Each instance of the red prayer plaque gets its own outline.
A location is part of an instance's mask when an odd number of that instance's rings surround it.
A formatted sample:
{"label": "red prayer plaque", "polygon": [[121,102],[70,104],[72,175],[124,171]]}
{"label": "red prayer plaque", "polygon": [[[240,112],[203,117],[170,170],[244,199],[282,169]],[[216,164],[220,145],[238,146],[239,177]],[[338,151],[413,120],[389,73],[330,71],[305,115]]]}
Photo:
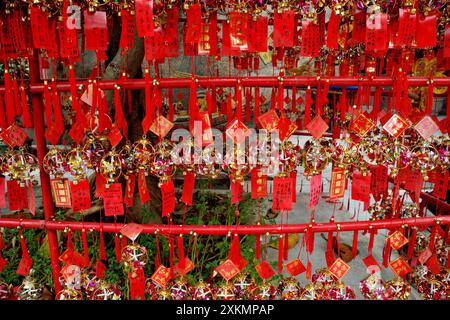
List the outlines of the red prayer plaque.
{"label": "red prayer plaque", "polygon": [[258,120],[262,128],[263,128],[269,132],[277,128],[279,120],[280,120],[275,110],[272,109],[267,112],[263,114],[258,117]]}
{"label": "red prayer plaque", "polygon": [[169,215],[174,212],[175,206],[175,196],[174,185],[172,180],[170,180],[162,185],[161,187],[162,215],[163,217]]}
{"label": "red prayer plaque", "polygon": [[388,169],[387,167],[382,165],[377,165],[379,166],[370,166],[372,175],[371,182],[371,193],[375,195],[385,194],[387,192],[388,182]]}
{"label": "red prayer plaque", "polygon": [[240,143],[244,141],[250,134],[250,130],[239,119],[235,119],[228,125],[226,131],[226,135],[230,138],[236,143]]}
{"label": "red prayer plaque", "polygon": [[403,118],[397,114],[395,114],[390,117],[390,119],[383,125],[383,129],[391,135],[392,137],[397,138],[406,130],[409,126],[408,122]]}
{"label": "red prayer plaque", "polygon": [[150,200],[150,194],[148,190],[146,179],[146,176],[144,171],[139,171],[138,176],[138,186],[141,202],[141,204],[143,204]]}
{"label": "red prayer plaque", "polygon": [[275,275],[275,272],[268,262],[266,260],[262,260],[257,266],[256,264],[255,268],[262,279],[266,280],[270,278]]}
{"label": "red prayer plaque", "polygon": [[157,285],[164,288],[170,279],[170,268],[165,267],[164,265],[160,265],[151,277],[152,282]]}
{"label": "red prayer plaque", "polygon": [[300,55],[306,57],[319,57],[319,51],[321,46],[320,37],[320,30],[319,25],[314,22],[315,21],[302,20],[302,26],[301,35],[302,39],[301,44]]}
{"label": "red prayer plaque", "polygon": [[224,263],[220,264],[216,269],[219,274],[226,280],[228,281],[238,274],[239,272],[239,268],[229,259],[227,259]]}
{"label": "red prayer plaque", "polygon": [[327,123],[323,120],[321,116],[317,115],[315,118],[306,125],[306,128],[314,138],[318,139],[319,138],[327,131],[329,127]]}
{"label": "red prayer plaque", "polygon": [[48,14],[36,6],[30,6],[30,13],[31,29],[33,38],[33,42],[34,48],[39,49],[47,49],[50,45],[48,40],[49,40],[48,36],[49,32],[48,19]]}
{"label": "red prayer plaque", "polygon": [[54,202],[56,207],[66,208],[70,208],[72,207],[71,200],[70,185],[68,180],[66,179],[51,179],[50,184]]}
{"label": "red prayer plaque", "polygon": [[335,14],[334,10],[332,10],[329,20],[328,25],[326,42],[326,46],[331,49],[338,49],[338,39],[339,29],[340,19],[340,15]]}
{"label": "red prayer plaque", "polygon": [[350,126],[350,130],[351,130],[357,134],[361,138],[367,135],[367,133],[371,131],[375,127],[375,123],[365,114],[367,113],[361,112],[357,117],[351,124]]}
{"label": "red prayer plaque", "polygon": [[87,10],[84,12],[85,30],[85,44],[87,50],[95,50],[106,51],[108,48],[109,40],[108,33],[106,12],[102,11],[97,11],[93,13],[89,13]]}
{"label": "red prayer plaque", "polygon": [[252,169],[251,176],[251,195],[252,199],[255,199],[267,197],[268,194],[267,189],[267,176],[260,167],[256,167]]}
{"label": "red prayer plaque", "polygon": [[439,128],[437,124],[435,123],[431,117],[427,115],[427,116],[423,117],[414,127],[415,130],[420,134],[422,138],[426,140],[432,136]]}
{"label": "red prayer plaque", "polygon": [[437,24],[436,15],[426,15],[428,16],[419,17],[417,20],[417,24],[415,38],[417,48],[423,48],[421,49],[431,48],[436,46]]}
{"label": "red prayer plaque", "polygon": [[294,277],[306,271],[306,267],[304,265],[301,261],[301,260],[297,258],[284,265],[289,274],[293,277]]}
{"label": "red prayer plaque", "polygon": [[346,170],[343,168],[333,168],[332,172],[330,188],[330,200],[338,199],[344,197],[346,185]]}
{"label": "red prayer plaque", "polygon": [[231,204],[239,203],[243,198],[243,184],[239,182],[234,182],[230,181],[231,200]]}
{"label": "red prayer plaque", "polygon": [[115,183],[104,189],[103,197],[105,216],[111,216],[124,215],[123,199],[122,192],[122,187],[121,183]]}
{"label": "red prayer plaque", "polygon": [[417,15],[410,10],[401,8],[399,10],[398,24],[398,28],[397,33],[395,39],[395,45],[400,46],[409,46],[413,43],[415,39],[416,29]]}
{"label": "red prayer plaque", "polygon": [[290,177],[275,177],[273,180],[274,187],[273,191],[273,195],[272,210],[277,211],[288,211],[292,210],[292,190],[291,192],[292,185],[292,181]]}
{"label": "red prayer plaque", "polygon": [[191,4],[186,11],[186,19],[187,21],[185,25],[185,43],[199,43],[201,34],[202,17],[201,10],[201,4]]}
{"label": "red prayer plaque", "polygon": [[194,191],[195,181],[195,173],[193,172],[187,172],[184,176],[184,181],[183,186],[182,197],[181,201],[187,205],[192,205],[193,189]]}
{"label": "red prayer plaque", "polygon": [[154,31],[153,12],[153,0],[135,0],[135,6],[136,22],[138,34],[139,37],[149,37],[153,36]]}
{"label": "red prayer plaque", "polygon": [[390,267],[397,276],[402,277],[406,275],[412,271],[411,267],[409,265],[405,259],[401,256],[400,257],[393,261],[389,264]]}
{"label": "red prayer plaque", "polygon": [[295,23],[295,14],[294,10],[284,10],[282,13],[274,12],[273,29],[273,43],[274,47],[294,47]]}
{"label": "red prayer plaque", "polygon": [[387,238],[390,239],[389,243],[391,247],[395,250],[398,250],[406,244],[408,243],[408,239],[399,231],[398,230],[396,231]]}
{"label": "red prayer plaque", "polygon": [[139,224],[133,223],[129,223],[122,227],[120,231],[121,234],[129,239],[134,242],[143,230],[143,226]]}
{"label": "red prayer plaque", "polygon": [[28,208],[28,201],[27,190],[25,186],[21,186],[17,181],[13,180],[9,180],[8,182],[7,180],[7,190],[8,198],[9,210],[14,211],[19,210],[23,210]]}
{"label": "red prayer plaque", "polygon": [[87,179],[82,179],[82,180],[70,182],[70,188],[72,203],[72,211],[76,212],[88,209],[91,207],[90,190],[89,183]]}
{"label": "red prayer plaque", "polygon": [[249,14],[242,12],[229,12],[230,39],[231,49],[237,49],[240,51],[248,51],[248,37],[250,36],[248,32],[250,16]]}
{"label": "red prayer plaque", "polygon": [[310,177],[310,191],[309,204],[308,208],[314,208],[319,202],[320,196],[322,189],[322,176],[320,173],[319,175],[315,175]]}
{"label": "red prayer plaque", "polygon": [[340,279],[345,276],[346,273],[350,270],[350,266],[346,263],[340,258],[337,258],[328,270],[338,279]]}
{"label": "red prayer plaque", "polygon": [[24,130],[16,124],[13,124],[10,126],[5,130],[1,133],[0,137],[4,142],[6,144],[10,146],[11,147],[21,146],[24,144],[28,137]]}
{"label": "red prayer plaque", "polygon": [[358,172],[354,172],[353,174],[352,187],[352,200],[355,200],[365,202],[369,202],[370,198],[371,177],[371,173],[366,173],[364,176],[363,174]]}
{"label": "red prayer plaque", "polygon": [[366,266],[369,273],[376,273],[381,271],[381,268],[376,260],[373,256],[374,255],[369,255],[363,259],[363,261]]}
{"label": "red prayer plaque", "polygon": [[446,199],[447,195],[449,177],[449,173],[446,169],[445,172],[436,176],[436,179],[434,183],[434,187],[432,195],[433,195],[441,199]]}
{"label": "red prayer plaque", "polygon": [[124,49],[128,49],[133,47],[134,41],[135,25],[134,16],[130,14],[131,13],[127,10],[121,10],[121,24],[122,26],[120,42],[119,47]]}

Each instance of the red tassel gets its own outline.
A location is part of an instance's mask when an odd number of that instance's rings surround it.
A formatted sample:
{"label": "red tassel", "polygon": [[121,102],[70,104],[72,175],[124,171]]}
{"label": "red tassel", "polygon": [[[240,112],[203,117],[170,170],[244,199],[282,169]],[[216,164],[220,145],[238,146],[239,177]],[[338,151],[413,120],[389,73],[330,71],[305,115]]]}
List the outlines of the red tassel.
{"label": "red tassel", "polygon": [[332,246],[333,244],[333,232],[331,231],[329,232],[328,233],[327,246],[327,250],[328,252],[332,252],[333,248]]}
{"label": "red tassel", "polygon": [[30,213],[34,216],[36,211],[35,208],[35,201],[34,190],[31,182],[28,183],[29,202],[29,209]]}
{"label": "red tassel", "polygon": [[133,300],[144,300],[145,298],[145,276],[143,268],[139,267],[128,273],[128,277],[130,282],[130,299]]}
{"label": "red tassel", "polygon": [[153,113],[154,112],[152,104],[152,91],[151,84],[150,73],[148,69],[146,69],[144,73],[145,85],[145,116],[142,122],[143,133],[145,134],[149,131],[150,127],[154,120]]}
{"label": "red tassel", "polygon": [[83,228],[82,233],[82,241],[83,247],[84,259],[84,263],[85,267],[89,266],[90,261],[89,257],[88,246],[86,232]]}
{"label": "red tassel", "polygon": [[156,245],[155,262],[155,269],[158,269],[161,264],[161,256],[160,247],[159,238],[157,234],[156,236]]}
{"label": "red tassel", "polygon": [[183,239],[181,235],[177,238],[178,260],[178,264],[179,268],[183,270],[185,267],[185,261],[184,248]]}
{"label": "red tassel", "polygon": [[260,259],[261,253],[261,242],[260,235],[256,235],[256,239],[255,240],[256,244],[255,249],[255,259],[258,260]]}
{"label": "red tassel", "polygon": [[15,109],[15,115],[17,116],[21,116],[22,112],[20,97],[19,89],[18,84],[16,78],[13,82],[13,94]]}
{"label": "red tassel", "polygon": [[437,226],[436,225],[432,227],[430,235],[429,248],[430,251],[433,252],[434,252],[435,241],[436,237],[437,230]]}
{"label": "red tassel", "polygon": [[237,117],[241,122],[242,120],[242,111],[243,113],[242,106],[242,89],[241,85],[237,85],[235,89],[235,98],[236,106],[235,113]]}
{"label": "red tassel", "polygon": [[434,86],[433,84],[429,84],[428,87],[427,105],[426,108],[426,114],[430,115],[431,114],[434,100]]}
{"label": "red tassel", "polygon": [[285,234],[284,239],[284,247],[283,251],[284,255],[283,254],[283,259],[286,260],[288,259],[289,245],[289,234]]}
{"label": "red tassel", "polygon": [[[191,130],[194,126],[194,122],[196,118],[197,119],[198,108],[197,93],[197,88],[196,83],[194,79],[193,80],[192,78],[190,87],[189,106],[189,112],[190,126]],[[231,107],[231,100],[230,102],[230,109]]]}
{"label": "red tassel", "polygon": [[16,273],[23,276],[28,276],[31,268],[33,264],[33,262],[29,254],[29,252],[24,238],[21,230],[19,228],[19,235],[21,243],[22,255],[21,260],[17,269]]}
{"label": "red tassel", "polygon": [[210,88],[212,89],[211,96],[211,113],[216,113],[217,111],[217,93],[215,85]]}
{"label": "red tassel", "polygon": [[246,102],[246,108],[245,121],[246,123],[250,122],[251,118],[251,102],[252,98],[251,93],[252,88],[246,88],[245,96]]}
{"label": "red tassel", "polygon": [[115,115],[115,123],[117,124],[118,128],[122,130],[122,134],[124,135],[125,139],[128,139],[128,126],[124,113],[120,95],[120,87],[116,86],[114,88],[114,95]]}
{"label": "red tassel", "polygon": [[174,107],[173,94],[173,90],[174,89],[170,88],[168,90],[168,102],[169,106],[168,117],[169,121],[173,122],[174,120]]}
{"label": "red tassel", "polygon": [[15,115],[14,98],[12,94],[13,92],[13,87],[11,77],[8,69],[5,69],[4,73],[5,91],[5,104],[6,116],[7,126],[8,126],[15,122]]}
{"label": "red tassel", "polygon": [[[387,268],[389,265],[390,256],[391,252],[390,240],[389,237],[386,241],[386,243],[383,252],[383,266]],[[391,233],[390,231],[389,236]]]}
{"label": "red tassel", "polygon": [[355,258],[357,254],[358,240],[358,230],[355,230],[354,233],[352,249],[353,258]]}
{"label": "red tassel", "polygon": [[415,244],[416,243],[417,229],[413,227],[412,230],[412,232],[409,241],[407,253],[407,258],[410,259],[413,257]]}
{"label": "red tassel", "polygon": [[369,243],[368,247],[368,251],[369,255],[372,255],[372,251],[374,243],[374,239],[376,231],[375,230],[371,230],[370,233]]}
{"label": "red tassel", "polygon": [[271,105],[270,109],[273,110],[275,110],[276,98],[276,89],[274,88],[273,87],[271,93],[271,97],[270,101]]}
{"label": "red tassel", "polygon": [[305,98],[305,114],[304,127],[306,127],[311,120],[311,107],[312,101],[311,94],[311,90],[310,86],[308,86],[306,91]]}
{"label": "red tassel", "polygon": [[121,250],[119,241],[119,237],[117,233],[115,235],[115,240],[114,238],[115,243],[115,247],[116,261],[119,263],[121,260]]}
{"label": "red tassel", "polygon": [[311,255],[314,249],[314,243],[315,239],[314,238],[315,234],[313,233],[311,228],[309,228],[307,232],[308,236],[307,237],[307,245],[308,251]]}
{"label": "red tassel", "polygon": [[5,111],[4,100],[3,95],[0,94],[0,128],[5,129],[6,129],[7,125],[6,126],[7,120],[6,121]]}
{"label": "red tassel", "polygon": [[283,238],[280,234],[278,241],[278,266],[277,264],[278,269],[278,273],[280,274],[282,273],[283,265]]}
{"label": "red tassel", "polygon": [[101,229],[99,234],[100,238],[99,248],[100,252],[100,259],[106,261],[107,259],[107,257],[105,247],[103,231]]}
{"label": "red tassel", "polygon": [[382,90],[381,87],[377,87],[375,91],[374,98],[374,102],[373,109],[371,113],[371,119],[376,122],[377,122],[378,115],[380,111],[381,97]]}
{"label": "red tassel", "polygon": [[259,123],[257,119],[258,119],[260,112],[260,94],[259,87],[255,87],[255,92],[254,97],[255,95],[254,102],[254,119],[255,127],[258,128],[259,128]]}
{"label": "red tassel", "polygon": [[122,252],[123,250],[127,245],[127,238],[124,236],[122,236],[121,239],[121,248]]}
{"label": "red tassel", "polygon": [[53,90],[52,97],[53,101],[54,117],[55,120],[53,125],[59,137],[64,133],[64,121],[61,109],[60,98],[58,91],[56,89],[56,83],[53,83]]}
{"label": "red tassel", "polygon": [[227,115],[227,119],[228,123],[232,123],[231,122],[233,118],[232,101],[232,97],[231,93],[229,93],[227,99],[226,109]]}
{"label": "red tassel", "polygon": [[71,96],[72,104],[72,108],[75,112],[78,117],[80,114],[81,108],[78,99],[75,71],[72,64],[70,64],[69,67],[69,79]]}
{"label": "red tassel", "polygon": [[30,111],[29,109],[27,96],[25,90],[26,89],[22,86],[21,85],[20,90],[22,109],[22,117],[23,127],[28,128],[32,128],[33,124]]}
{"label": "red tassel", "polygon": [[282,84],[281,85],[281,81],[278,86],[277,93],[277,100],[278,110],[280,111],[281,115],[284,115],[284,88]]}
{"label": "red tassel", "polygon": [[47,131],[49,131],[52,127],[53,123],[52,112],[52,101],[51,96],[48,85],[45,81],[44,84],[43,94],[44,100],[44,108]]}
{"label": "red tassel", "polygon": [[174,239],[171,237],[168,242],[169,242],[169,260],[170,272],[171,278],[173,274],[174,260]]}

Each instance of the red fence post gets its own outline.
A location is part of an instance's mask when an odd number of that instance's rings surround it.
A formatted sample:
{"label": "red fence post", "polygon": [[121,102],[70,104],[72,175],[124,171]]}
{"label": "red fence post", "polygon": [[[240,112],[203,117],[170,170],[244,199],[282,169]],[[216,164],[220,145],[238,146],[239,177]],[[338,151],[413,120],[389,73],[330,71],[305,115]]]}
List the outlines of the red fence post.
{"label": "red fence post", "polygon": [[[54,216],[54,210],[52,200],[50,182],[49,176],[46,173],[42,168],[42,161],[47,152],[46,140],[44,130],[44,111],[42,97],[40,93],[32,93],[32,102],[34,122],[35,138],[37,149],[37,155],[40,167],[40,176],[44,214],[45,220],[51,220]],[[60,273],[60,268],[58,244],[56,230],[47,230],[48,240],[50,256],[54,286],[56,294],[63,289],[59,281]],[[29,58],[30,70],[30,80],[31,84],[39,84],[40,80],[39,72],[39,55],[37,50],[34,50],[33,56]]]}

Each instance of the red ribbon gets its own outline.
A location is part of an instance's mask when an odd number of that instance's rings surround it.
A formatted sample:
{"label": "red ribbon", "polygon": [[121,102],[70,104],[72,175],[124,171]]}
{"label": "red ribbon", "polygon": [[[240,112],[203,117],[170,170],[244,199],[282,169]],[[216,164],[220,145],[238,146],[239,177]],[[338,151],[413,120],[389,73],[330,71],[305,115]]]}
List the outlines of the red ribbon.
{"label": "red ribbon", "polygon": [[358,245],[358,230],[355,230],[354,233],[353,239],[352,252],[353,258],[356,257],[357,253]]}
{"label": "red ribbon", "polygon": [[183,239],[181,235],[177,237],[177,241],[178,257],[178,264],[179,268],[183,270],[185,267],[185,261],[184,246]]}
{"label": "red ribbon", "polygon": [[86,232],[83,228],[82,233],[82,242],[83,246],[84,260],[84,265],[85,267],[89,266],[90,259],[89,258],[88,246]]}
{"label": "red ribbon", "polygon": [[5,69],[4,73],[5,89],[5,102],[6,116],[7,126],[8,126],[15,122],[15,115],[14,98],[12,94],[13,92],[13,87],[11,77],[8,69]]}
{"label": "red ribbon", "polygon": [[128,126],[124,113],[120,95],[120,87],[115,85],[114,90],[114,95],[115,115],[115,123],[117,124],[118,128],[122,130],[122,133],[127,140],[128,138]]}
{"label": "red ribbon", "polygon": [[283,265],[283,238],[280,234],[278,241],[278,265],[277,263],[278,273],[280,274],[282,273]]}
{"label": "red ribbon", "polygon": [[32,128],[33,126],[33,122],[31,116],[30,110],[29,109],[27,96],[25,90],[25,89],[22,85],[20,88],[20,92],[22,108],[22,117],[23,127],[28,128]]}
{"label": "red ribbon", "polygon": [[309,123],[311,120],[311,108],[312,100],[311,93],[311,89],[308,85],[305,96],[305,115],[304,126],[306,127]]}
{"label": "red ribbon", "polygon": [[146,281],[144,271],[142,267],[139,267],[128,273],[128,277],[130,282],[130,299],[135,300],[144,300],[145,298],[145,283]]}
{"label": "red ribbon", "polygon": [[417,230],[416,228],[412,228],[412,232],[409,241],[407,253],[407,258],[410,259],[413,257],[415,244],[416,242]]}
{"label": "red ribbon", "polygon": [[107,261],[107,257],[105,247],[104,236],[102,228],[99,235],[100,239],[99,245],[100,257],[101,260]]}

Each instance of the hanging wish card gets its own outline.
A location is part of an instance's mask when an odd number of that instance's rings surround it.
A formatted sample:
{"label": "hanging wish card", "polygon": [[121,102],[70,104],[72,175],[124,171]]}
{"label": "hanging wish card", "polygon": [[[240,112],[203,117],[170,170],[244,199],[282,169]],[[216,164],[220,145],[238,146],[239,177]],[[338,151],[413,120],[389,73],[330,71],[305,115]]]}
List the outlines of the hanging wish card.
{"label": "hanging wish card", "polygon": [[89,183],[87,179],[82,179],[82,180],[70,182],[70,188],[72,203],[72,211],[77,212],[91,208],[90,190]]}
{"label": "hanging wish card", "polygon": [[197,43],[200,41],[201,31],[202,20],[201,11],[201,4],[191,4],[187,10],[186,13],[187,18],[187,22],[185,26],[186,29],[185,40],[188,43]]}
{"label": "hanging wish card", "polygon": [[352,185],[352,200],[362,201],[362,202],[366,203],[370,201],[370,195],[371,177],[371,173],[361,174],[363,173],[358,172],[354,172],[353,174]]}
{"label": "hanging wish card", "polygon": [[174,184],[172,179],[169,180],[169,181],[161,185],[161,191],[162,211],[162,215],[163,217],[169,215],[174,212],[175,206],[175,195]]}
{"label": "hanging wish card", "polygon": [[432,48],[436,46],[437,30],[437,24],[436,15],[429,15],[418,18],[416,24],[417,24],[416,28],[415,39],[416,43],[416,47],[423,49]]}
{"label": "hanging wish card", "polygon": [[415,38],[416,30],[417,15],[410,10],[399,8],[398,29],[397,35],[395,38],[396,42],[394,43],[398,46],[409,46],[413,43]]}
{"label": "hanging wish card", "polygon": [[310,191],[309,204],[308,208],[312,209],[313,208],[319,203],[319,201],[322,189],[322,176],[320,173],[319,175],[315,175],[310,177]]}
{"label": "hanging wish card", "polygon": [[13,180],[9,180],[8,182],[7,180],[7,189],[9,209],[10,211],[23,210],[28,208],[28,201],[27,190],[25,186],[21,186],[17,181]]}
{"label": "hanging wish card", "polygon": [[153,36],[154,29],[153,14],[153,0],[135,0],[135,7],[136,23],[138,35],[141,38],[149,36]]}
{"label": "hanging wish card", "polygon": [[273,193],[273,197],[272,210],[275,211],[288,211],[292,210],[292,190],[291,192],[292,184],[292,180],[288,177],[275,177],[273,181],[274,185]]}
{"label": "hanging wish card", "polygon": [[229,15],[230,37],[231,45],[231,49],[238,49],[241,51],[248,51],[248,37],[251,36],[248,32],[248,26],[250,17],[249,14],[241,12],[231,12]]}
{"label": "hanging wish card", "polygon": [[319,25],[312,21],[304,20],[302,22],[302,35],[300,55],[306,57],[319,57],[319,51],[321,46],[320,41],[320,34]]}
{"label": "hanging wish card", "polygon": [[51,179],[50,184],[53,198],[56,207],[65,208],[71,208],[72,206],[71,202],[70,187],[69,181],[66,179]]}
{"label": "hanging wish card", "polygon": [[346,170],[343,168],[333,168],[332,172],[330,188],[330,200],[338,199],[344,197],[346,184]]}
{"label": "hanging wish card", "polygon": [[106,216],[111,216],[124,215],[123,198],[122,191],[122,187],[121,183],[115,183],[106,188],[103,194],[104,210]]}
{"label": "hanging wish card", "polygon": [[284,10],[282,13],[274,12],[273,29],[273,45],[276,47],[294,47],[294,42],[295,28],[294,30],[295,22],[295,14],[294,10]]}

